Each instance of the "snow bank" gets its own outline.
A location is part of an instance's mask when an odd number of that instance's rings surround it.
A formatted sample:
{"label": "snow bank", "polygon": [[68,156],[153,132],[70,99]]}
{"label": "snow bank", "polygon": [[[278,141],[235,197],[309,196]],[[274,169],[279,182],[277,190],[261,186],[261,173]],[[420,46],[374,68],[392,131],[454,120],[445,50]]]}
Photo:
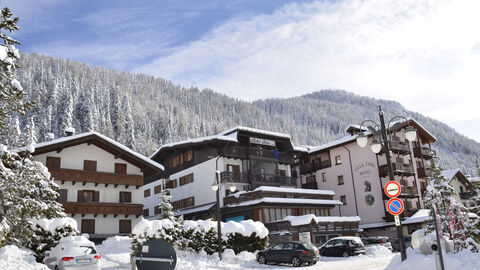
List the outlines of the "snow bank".
{"label": "snow bank", "polygon": [[51,232],[52,234],[55,233],[55,230],[61,228],[69,226],[73,228],[75,230],[77,230],[77,222],[73,218],[67,217],[63,217],[65,218],[44,219],[44,218],[40,219],[36,219],[32,220],[32,223],[35,228],[36,224],[45,230]]}
{"label": "snow bank", "polygon": [[[432,270],[436,269],[435,259],[435,255],[432,254],[428,255],[423,255],[420,250],[416,249],[416,250],[409,248],[407,251],[407,258],[403,263],[399,253],[395,254],[392,260],[385,270],[409,270],[413,269]],[[446,265],[447,269],[467,269],[471,270],[475,269],[479,269],[480,265],[480,255],[467,250],[457,253],[446,253]]]}
{"label": "snow bank", "polygon": [[108,253],[131,253],[132,238],[131,238],[127,236],[116,236],[108,238],[107,239],[103,241],[101,245],[98,246],[98,248],[103,254],[103,252]]}
{"label": "snow bank", "polygon": [[[222,236],[226,237],[228,234],[239,233],[247,237],[255,233],[261,238],[268,236],[268,229],[261,222],[249,220],[237,222],[235,221],[221,222]],[[169,219],[157,220],[149,220],[143,219],[133,228],[132,233],[139,236],[145,235],[150,236],[157,235],[159,230],[166,229],[173,229],[173,224]],[[206,232],[213,228],[216,232],[217,226],[217,222],[210,219],[205,220],[185,220],[183,227],[186,231],[192,229],[195,231],[201,231]]]}
{"label": "snow bank", "polygon": [[46,270],[49,268],[42,264],[36,262],[35,258],[30,251],[22,250],[15,246],[11,245],[0,248],[0,269],[5,270]]}
{"label": "snow bank", "polygon": [[375,246],[371,246],[365,247],[365,255],[373,257],[379,257],[388,256],[392,255],[392,252],[387,248],[383,246],[377,245],[373,245]]}

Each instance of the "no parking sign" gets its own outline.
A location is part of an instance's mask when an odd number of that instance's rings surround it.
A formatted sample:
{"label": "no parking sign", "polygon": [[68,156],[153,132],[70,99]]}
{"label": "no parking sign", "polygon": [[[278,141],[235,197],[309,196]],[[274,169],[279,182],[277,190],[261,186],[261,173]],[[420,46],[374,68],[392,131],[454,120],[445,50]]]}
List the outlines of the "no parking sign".
{"label": "no parking sign", "polygon": [[387,204],[387,209],[390,214],[394,215],[398,215],[402,213],[404,209],[404,205],[402,201],[400,199],[394,198],[392,199],[390,199]]}

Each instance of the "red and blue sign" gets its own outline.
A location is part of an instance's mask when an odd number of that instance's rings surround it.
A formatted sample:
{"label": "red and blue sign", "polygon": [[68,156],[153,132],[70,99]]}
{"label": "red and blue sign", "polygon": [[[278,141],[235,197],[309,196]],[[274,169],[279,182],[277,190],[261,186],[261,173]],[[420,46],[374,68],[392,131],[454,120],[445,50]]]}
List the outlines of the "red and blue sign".
{"label": "red and blue sign", "polygon": [[404,209],[404,205],[402,201],[401,200],[396,198],[393,198],[389,200],[387,204],[387,209],[390,214],[394,215],[398,215],[402,213]]}

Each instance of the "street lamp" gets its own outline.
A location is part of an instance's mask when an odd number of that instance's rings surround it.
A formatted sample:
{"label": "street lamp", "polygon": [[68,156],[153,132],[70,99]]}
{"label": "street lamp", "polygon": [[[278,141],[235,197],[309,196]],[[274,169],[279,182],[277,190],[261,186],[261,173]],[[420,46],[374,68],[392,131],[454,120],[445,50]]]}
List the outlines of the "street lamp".
{"label": "street lamp", "polygon": [[[373,126],[367,126],[368,130],[370,130],[373,136],[373,139],[371,145],[371,150],[376,154],[380,153],[382,149],[382,140],[387,162],[389,177],[391,181],[395,181],[391,159],[390,146],[389,142],[387,138],[387,132],[385,127],[384,114],[382,110],[381,106],[379,106],[379,110],[380,126],[375,122],[371,120],[364,120],[360,126],[360,129],[362,129],[364,123],[369,122],[373,123]],[[399,240],[402,261],[406,260],[405,240],[403,234],[403,227],[400,220],[399,226],[396,226],[397,232],[397,236]],[[417,131],[413,127],[409,126],[406,128],[405,135],[408,141],[412,141],[416,140],[417,135]],[[366,147],[368,143],[368,134],[363,133],[358,135],[356,139],[357,143],[360,147]],[[390,130],[390,124],[394,119],[401,118],[408,123],[408,119],[402,116],[394,116],[388,123],[388,130]],[[379,140],[375,139],[378,134]],[[390,140],[392,132],[388,132],[390,133]]]}
{"label": "street lamp", "polygon": [[[221,176],[220,171],[216,170],[215,174],[215,178],[214,182],[211,186],[212,190],[216,192],[216,209],[217,227],[218,249],[219,259],[222,260],[222,243],[221,222],[222,218],[221,217],[220,202],[220,198],[221,180]],[[231,182],[229,189],[231,192],[235,192],[236,188],[236,186],[232,183]]]}

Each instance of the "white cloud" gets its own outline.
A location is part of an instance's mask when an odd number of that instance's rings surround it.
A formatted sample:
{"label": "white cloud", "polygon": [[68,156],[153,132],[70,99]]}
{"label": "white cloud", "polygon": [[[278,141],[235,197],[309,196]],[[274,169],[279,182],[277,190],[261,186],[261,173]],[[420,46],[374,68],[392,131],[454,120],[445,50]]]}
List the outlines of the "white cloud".
{"label": "white cloud", "polygon": [[397,100],[408,108],[448,123],[463,121],[473,121],[480,113],[480,108],[477,104],[480,99],[480,75],[480,38],[478,34],[480,2],[475,0],[436,1],[396,0],[347,0],[338,2],[321,2],[287,5],[270,14],[246,19],[235,19],[217,27],[201,39],[172,50],[169,55],[155,59],[150,63],[136,70],[169,79],[184,85],[196,85],[203,88],[210,88],[238,98],[250,100],[269,97],[290,97],[316,90],[332,88],[343,89],[363,95]]}

